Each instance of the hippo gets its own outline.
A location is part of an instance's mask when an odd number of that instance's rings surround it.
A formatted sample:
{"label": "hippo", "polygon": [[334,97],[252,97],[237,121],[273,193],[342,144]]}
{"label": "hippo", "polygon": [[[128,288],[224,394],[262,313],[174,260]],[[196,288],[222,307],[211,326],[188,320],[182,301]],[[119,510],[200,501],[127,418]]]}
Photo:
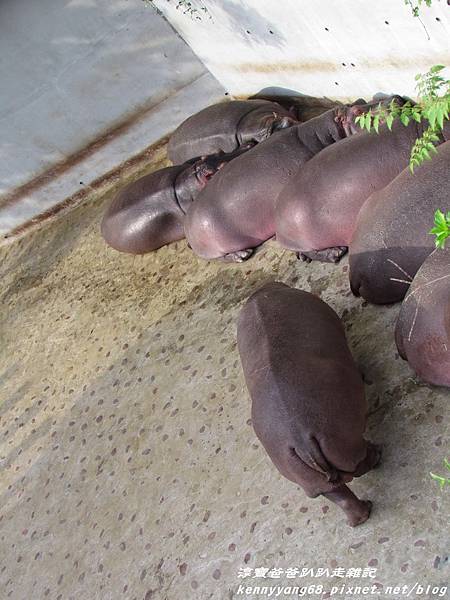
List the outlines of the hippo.
{"label": "hippo", "polygon": [[176,165],[197,156],[214,154],[221,151],[227,153],[235,151],[239,146],[251,143],[256,143],[268,138],[273,132],[298,123],[293,113],[276,102],[256,99],[252,100],[239,100],[219,103],[209,106],[185,120],[175,131],[170,138],[168,146],[168,157]]}
{"label": "hippo", "polygon": [[237,328],[238,347],[246,383],[252,402],[251,413],[254,430],[273,463],[284,477],[301,486],[310,498],[322,495],[343,509],[351,526],[360,525],[368,519],[371,509],[371,502],[358,499],[346,484],[369,471],[379,463],[381,452],[380,447],[364,439],[367,408],[363,381],[349,349],[341,321],[332,308],[315,295],[277,282],[272,282],[257,290],[249,299],[239,314]]}
{"label": "hippo", "polygon": [[[248,99],[262,99],[278,103],[282,106],[300,122],[304,122],[321,114],[329,110],[344,105],[341,102],[323,97],[316,97],[305,95],[289,89],[272,86],[263,89]],[[361,104],[365,104],[364,100],[360,99]]]}
{"label": "hippo", "polygon": [[[276,240],[284,247],[297,252],[300,258],[307,261],[337,262],[346,253],[354,232],[359,211],[369,196],[389,183],[408,165],[412,147],[417,137],[422,134],[424,126],[413,121],[406,127],[397,121],[390,132],[386,125],[380,127],[379,135],[365,132],[344,140],[325,149],[305,164],[283,188],[276,201],[275,214]],[[398,104],[405,103],[401,97],[395,97]]]}
{"label": "hippo", "polygon": [[[355,295],[375,304],[388,304],[397,302],[402,300],[420,266],[434,248],[434,238],[428,233],[433,223],[434,212],[438,207],[447,207],[450,184],[450,140],[437,147],[437,154],[429,161],[416,168],[413,175],[408,168],[403,171],[385,188],[373,194],[364,204],[359,214],[350,248],[349,260],[351,289]],[[450,125],[444,129],[444,136],[450,139]]]}
{"label": "hippo", "polygon": [[149,174],[128,185],[118,193],[104,214],[101,225],[101,233],[107,244],[119,251],[134,254],[143,254],[185,237],[183,224],[186,212],[190,204],[211,178],[225,164],[249,149],[253,144],[247,144],[228,154],[222,153],[194,159],[181,165],[165,168]]}
{"label": "hippo", "polygon": [[401,357],[406,360],[421,379],[431,384],[450,387],[450,246],[445,249],[435,249],[422,264],[414,278],[402,303],[396,326],[395,337],[397,348]]}
{"label": "hippo", "polygon": [[310,159],[328,146],[348,136],[361,131],[354,123],[355,116],[371,105],[342,106],[329,111],[304,123],[275,133],[268,139],[256,145],[241,156],[223,167],[191,205],[186,215],[185,226],[186,237],[193,251],[202,258],[241,262],[252,255],[253,249],[275,235],[275,223],[274,204],[280,191],[289,179]]}

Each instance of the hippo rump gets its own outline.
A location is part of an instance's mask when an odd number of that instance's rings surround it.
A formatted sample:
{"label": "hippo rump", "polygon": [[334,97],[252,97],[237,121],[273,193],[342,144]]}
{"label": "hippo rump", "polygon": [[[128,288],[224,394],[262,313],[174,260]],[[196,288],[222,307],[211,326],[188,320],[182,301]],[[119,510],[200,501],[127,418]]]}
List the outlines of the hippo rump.
{"label": "hippo rump", "polygon": [[307,122],[273,134],[270,138],[258,144],[237,159],[224,166],[191,206],[186,216],[185,231],[190,246],[198,256],[208,259],[219,258],[238,262],[247,259],[256,247],[273,236],[275,232],[274,204],[280,191],[289,179],[310,159],[328,146],[360,130],[354,126],[354,117],[370,105],[334,108]]}
{"label": "hippo rump", "polygon": [[[437,154],[429,161],[416,168],[413,175],[407,168],[382,190],[372,195],[363,206],[358,217],[354,234],[350,247],[350,282],[353,293],[374,304],[388,304],[402,300],[419,267],[434,248],[434,238],[428,233],[433,222],[434,211],[438,208],[447,206],[450,186],[450,140],[437,147]],[[450,139],[450,125],[444,131],[444,136]]]}
{"label": "hippo rump", "polygon": [[[364,132],[325,149],[306,164],[283,188],[276,202],[276,239],[284,247],[298,252],[300,258],[308,261],[317,260],[336,263],[346,252],[354,231],[358,214],[363,204],[372,193],[383,188],[397,176],[408,164],[412,147],[416,139],[422,132],[423,126],[413,121],[406,127],[397,121],[390,132],[386,126],[381,126],[379,135]],[[400,104],[403,99],[396,99]]]}
{"label": "hippo rump", "polygon": [[418,271],[402,304],[397,322],[395,334],[396,343],[400,356],[407,361],[421,379],[431,384],[450,387],[450,249],[448,246],[445,250],[437,249],[429,255]]}
{"label": "hippo rump", "polygon": [[297,123],[293,114],[276,102],[256,100],[240,100],[218,103],[204,109],[184,121],[175,131],[170,138],[168,146],[168,157],[175,164],[184,162],[194,157],[213,154],[221,151],[227,153],[235,151],[239,146],[251,143],[257,143],[269,137],[274,131],[285,128]]}
{"label": "hippo rump", "polygon": [[369,516],[372,503],[358,499],[346,484],[373,468],[380,460],[380,448],[364,439],[367,407],[362,379],[349,350],[341,321],[335,312],[324,302],[312,294],[275,282],[264,286],[251,296],[239,315],[237,329],[238,347],[246,383],[252,402],[251,414],[254,430],[278,470],[288,479],[301,486],[309,497],[322,495],[342,508],[352,526],[362,524]]}
{"label": "hippo rump", "polygon": [[227,154],[220,153],[199,159],[194,159],[181,165],[165,168],[149,174],[128,185],[119,192],[105,212],[101,225],[101,233],[107,244],[119,251],[134,254],[143,254],[185,237],[183,224],[188,207],[211,178],[224,164],[247,150],[250,146],[239,147],[235,152]]}

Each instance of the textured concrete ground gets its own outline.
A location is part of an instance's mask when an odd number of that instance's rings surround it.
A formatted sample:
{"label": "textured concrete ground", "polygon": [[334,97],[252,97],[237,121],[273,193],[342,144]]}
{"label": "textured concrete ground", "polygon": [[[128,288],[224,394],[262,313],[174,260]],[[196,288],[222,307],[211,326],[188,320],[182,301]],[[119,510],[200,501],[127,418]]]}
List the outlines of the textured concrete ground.
{"label": "textured concrete ground", "polygon": [[[271,243],[246,264],[233,266],[200,261],[181,242],[144,257],[123,256],[105,247],[97,229],[106,197],[93,200],[1,250],[0,479],[0,580],[1,598],[24,599],[219,599],[266,596],[239,594],[239,585],[322,583],[326,591],[333,585],[377,584],[380,598],[401,598],[385,588],[397,585],[442,585],[449,581],[449,492],[441,492],[427,473],[438,470],[449,450],[448,391],[420,384],[394,350],[393,328],[398,309],[365,306],[348,291],[346,259],[339,265],[305,265]],[[371,409],[367,436],[385,446],[382,466],[352,484],[357,493],[374,501],[374,511],[368,523],[353,530],[345,524],[342,512],[322,499],[311,500],[275,471],[254,434],[235,341],[235,323],[238,310],[249,294],[264,282],[277,279],[313,292],[327,301],[343,316],[352,350],[365,375]],[[237,577],[241,568],[328,568],[331,576],[271,579]],[[338,568],[374,568],[374,578],[340,578],[331,572]],[[344,591],[338,598],[355,598]]]}

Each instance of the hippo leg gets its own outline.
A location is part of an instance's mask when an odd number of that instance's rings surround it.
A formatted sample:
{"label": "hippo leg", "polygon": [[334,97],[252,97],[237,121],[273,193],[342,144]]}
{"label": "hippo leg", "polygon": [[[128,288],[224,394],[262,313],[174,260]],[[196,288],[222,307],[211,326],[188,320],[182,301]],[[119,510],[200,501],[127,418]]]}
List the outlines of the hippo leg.
{"label": "hippo leg", "polygon": [[363,475],[372,469],[378,466],[381,459],[382,449],[380,445],[374,444],[368,441],[367,446],[367,452],[366,456],[357,466],[353,474],[354,477],[359,477]]}
{"label": "hippo leg", "polygon": [[368,519],[371,511],[372,503],[369,501],[365,501],[359,500],[355,494],[344,484],[343,485],[330,492],[323,493],[323,496],[332,502],[335,503],[346,513],[348,522],[350,526],[354,527],[363,523]]}
{"label": "hippo leg", "polygon": [[253,249],[245,249],[230,253],[225,255],[219,259],[225,262],[238,262],[238,263],[246,261],[250,258],[254,251]]}
{"label": "hippo leg", "polygon": [[346,254],[348,250],[348,246],[337,246],[318,250],[313,250],[305,252],[298,252],[297,257],[301,260],[309,263],[312,261],[329,262],[336,263]]}

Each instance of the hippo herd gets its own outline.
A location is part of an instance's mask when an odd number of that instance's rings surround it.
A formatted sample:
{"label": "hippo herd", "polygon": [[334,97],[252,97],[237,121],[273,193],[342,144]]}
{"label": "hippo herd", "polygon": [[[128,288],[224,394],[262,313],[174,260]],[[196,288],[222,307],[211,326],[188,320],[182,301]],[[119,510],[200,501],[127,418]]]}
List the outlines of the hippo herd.
{"label": "hippo herd", "polygon": [[[338,262],[348,250],[351,291],[374,304],[389,304],[403,300],[394,335],[398,351],[422,379],[432,384],[450,386],[450,249],[436,249],[429,232],[435,209],[447,207],[450,187],[450,122],[444,126],[436,156],[411,174],[408,167],[412,145],[428,126],[424,122],[394,123],[391,131],[382,124],[378,135],[366,133],[356,123],[356,118],[379,102],[359,99],[350,104],[318,105],[307,110],[299,103],[258,98],[217,104],[204,109],[181,124],[169,140],[168,155],[174,165],[145,176],[122,189],[105,212],[100,229],[106,242],[116,250],[140,255],[185,237],[191,250],[203,259],[244,262],[266,241],[273,238],[304,261]],[[364,439],[367,407],[362,377],[353,360],[340,319],[328,304],[311,294],[274,281],[255,292],[241,310],[237,324],[238,347],[245,379],[252,401],[252,421],[255,432],[280,473],[303,488],[308,496],[324,495],[343,509],[351,526],[359,525],[369,518],[371,502],[358,499],[346,484],[378,465],[381,454],[380,447]],[[407,100],[395,95],[381,101],[403,105]]]}

